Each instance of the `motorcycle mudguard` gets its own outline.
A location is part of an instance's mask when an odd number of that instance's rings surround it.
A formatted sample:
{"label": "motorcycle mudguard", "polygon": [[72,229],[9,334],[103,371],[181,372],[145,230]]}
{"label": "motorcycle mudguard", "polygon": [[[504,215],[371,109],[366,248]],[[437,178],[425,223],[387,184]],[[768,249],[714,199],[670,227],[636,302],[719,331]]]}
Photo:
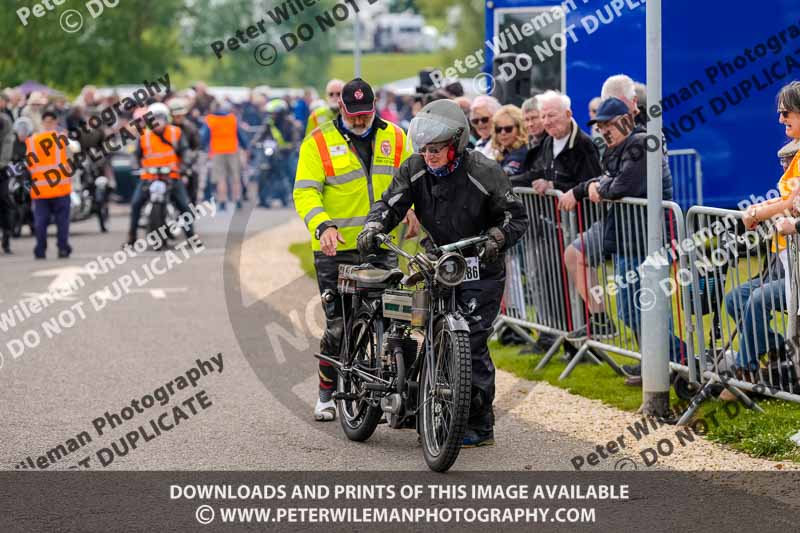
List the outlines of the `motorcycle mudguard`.
{"label": "motorcycle mudguard", "polygon": [[470,330],[467,322],[463,316],[459,313],[448,313],[443,316],[443,319],[447,321],[449,328],[453,331],[461,331],[465,332],[469,334]]}

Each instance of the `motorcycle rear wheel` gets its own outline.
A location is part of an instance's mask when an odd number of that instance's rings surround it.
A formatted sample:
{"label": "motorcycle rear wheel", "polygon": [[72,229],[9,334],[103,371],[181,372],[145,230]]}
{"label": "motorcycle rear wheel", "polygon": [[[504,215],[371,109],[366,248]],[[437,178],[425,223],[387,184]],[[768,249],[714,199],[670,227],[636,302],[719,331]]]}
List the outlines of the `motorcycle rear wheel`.
{"label": "motorcycle rear wheel", "polygon": [[[383,413],[382,408],[372,405],[365,399],[357,400],[337,400],[337,409],[342,429],[349,440],[361,442],[365,441],[371,437],[377,427]],[[376,369],[380,367],[378,342],[373,323],[368,312],[360,313],[354,323],[350,336],[350,341],[353,345],[351,352],[353,356],[351,365],[364,368]],[[338,372],[337,383],[337,391],[349,395],[360,395],[364,389],[364,381],[353,373],[346,377],[342,372]]]}

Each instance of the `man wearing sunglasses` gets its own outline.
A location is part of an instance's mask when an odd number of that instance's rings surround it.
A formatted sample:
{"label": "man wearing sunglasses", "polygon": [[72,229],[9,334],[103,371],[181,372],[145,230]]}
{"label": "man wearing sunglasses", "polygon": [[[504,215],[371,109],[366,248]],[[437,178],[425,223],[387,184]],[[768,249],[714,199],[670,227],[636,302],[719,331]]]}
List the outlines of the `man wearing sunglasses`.
{"label": "man wearing sunglasses", "polygon": [[358,249],[365,254],[375,249],[377,234],[390,230],[397,226],[412,203],[433,244],[440,246],[480,234],[489,236],[481,257],[480,250],[465,250],[466,261],[482,268],[469,269],[470,274],[456,291],[470,328],[470,343],[472,362],[472,398],[464,446],[473,447],[494,444],[494,417],[492,407],[494,397],[495,373],[487,345],[493,322],[498,314],[505,282],[504,252],[514,245],[527,229],[527,217],[522,202],[512,191],[509,180],[498,163],[473,150],[468,150],[469,126],[461,108],[451,100],[440,100],[427,104],[410,123],[409,136],[416,152],[400,168],[388,189],[371,209],[364,229],[358,236]]}
{"label": "man wearing sunglasses", "polygon": [[335,120],[339,113],[339,102],[344,84],[343,80],[333,79],[326,84],[326,93],[327,105],[318,108],[313,111],[309,117],[305,133],[306,137],[316,128],[326,122]]}
{"label": "man wearing sunglasses", "polygon": [[[342,86],[339,102],[340,115],[316,128],[304,140],[301,146],[294,188],[295,207],[311,234],[311,244],[320,293],[336,290],[339,265],[362,264],[362,258],[356,249],[356,239],[373,204],[387,188],[401,163],[410,155],[405,134],[399,126],[383,120],[375,113],[375,97],[371,86],[359,77]],[[319,361],[319,398],[313,415],[317,421],[332,421],[336,415],[335,403],[332,399],[336,381],[335,368],[328,363]],[[343,327],[341,301],[336,297],[333,302],[323,304],[326,320],[326,329],[320,344],[321,354],[338,357]],[[383,250],[373,262],[379,268],[393,268],[397,266],[397,257],[392,253]],[[402,214],[409,228],[406,238],[417,235],[419,225],[413,211],[407,208]]]}

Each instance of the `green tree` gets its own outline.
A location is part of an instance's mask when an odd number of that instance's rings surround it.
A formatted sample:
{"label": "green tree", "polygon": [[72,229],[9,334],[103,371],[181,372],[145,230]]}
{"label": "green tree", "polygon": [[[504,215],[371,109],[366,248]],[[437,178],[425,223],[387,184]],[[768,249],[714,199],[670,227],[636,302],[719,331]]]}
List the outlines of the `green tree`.
{"label": "green tree", "polygon": [[[445,63],[442,67],[451,65],[453,60],[460,58],[472,53],[476,50],[482,50],[484,46],[485,34],[484,28],[485,14],[484,0],[427,0],[420,4],[420,10],[425,17],[440,19],[445,17],[449,8],[460,7],[461,14],[457,26],[450,28],[458,37],[456,48],[450,51],[441,53]],[[477,73],[477,69],[472,73]]]}
{"label": "green tree", "polygon": [[[104,9],[101,15],[94,20],[85,8],[86,0],[67,0],[64,4],[41,18],[30,16],[26,26],[22,25],[15,12],[7,8],[0,13],[0,33],[3,37],[0,47],[0,84],[11,87],[31,78],[69,93],[75,93],[86,84],[139,84],[146,79],[151,80],[177,68],[180,56],[178,44],[179,33],[177,22],[184,11],[183,0],[138,0],[134,2],[120,2],[117,7]],[[83,16],[83,28],[74,33],[68,33],[60,28],[61,14],[68,9],[76,9]]]}
{"label": "green tree", "polygon": [[[279,4],[274,1],[230,0],[194,0],[188,4],[189,15],[184,24],[185,50],[197,59],[215,62],[209,82],[219,84],[242,85],[318,85],[327,75],[336,35],[347,21],[337,23],[335,28],[322,31],[315,17],[330,9],[336,2],[332,0],[323,0],[278,26],[268,15],[267,10]],[[236,50],[224,49],[222,59],[217,59],[210,46],[211,41],[228,41],[239,29],[244,29],[262,20],[267,33],[249,41]],[[287,52],[280,38],[289,33],[295,33],[301,24],[309,24],[314,30],[313,37],[306,42],[302,42]],[[254,58],[255,47],[266,42],[273,44],[279,52],[273,65],[260,66]],[[291,42],[291,37],[286,37],[286,42]]]}

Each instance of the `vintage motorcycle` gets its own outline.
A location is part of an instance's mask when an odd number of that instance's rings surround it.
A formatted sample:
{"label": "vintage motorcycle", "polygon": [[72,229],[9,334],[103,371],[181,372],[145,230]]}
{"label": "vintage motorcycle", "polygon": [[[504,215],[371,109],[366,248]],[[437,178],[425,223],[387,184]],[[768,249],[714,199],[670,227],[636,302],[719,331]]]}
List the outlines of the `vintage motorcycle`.
{"label": "vintage motorcycle", "polygon": [[[135,176],[147,173],[156,176],[153,180],[142,180],[143,192],[146,196],[146,200],[142,210],[142,218],[139,223],[140,227],[144,227],[148,233],[157,232],[163,225],[167,230],[169,238],[174,238],[169,232],[169,228],[173,225],[178,215],[177,211],[172,205],[170,201],[171,192],[175,181],[170,177],[174,170],[168,166],[150,167],[134,171]],[[163,244],[154,250],[158,251],[167,246]]]}
{"label": "vintage motorcycle", "polygon": [[72,222],[84,221],[93,215],[97,215],[100,230],[103,234],[108,231],[109,208],[108,204],[111,191],[109,180],[102,172],[102,164],[89,160],[83,162],[72,178],[72,182],[70,218]]}
{"label": "vintage motorcycle", "polygon": [[365,441],[371,436],[383,417],[391,428],[416,428],[420,436],[425,460],[430,469],[439,472],[447,471],[456,461],[462,445],[470,407],[471,379],[471,356],[469,340],[469,327],[465,318],[473,310],[459,308],[456,292],[472,267],[462,253],[466,250],[479,250],[488,238],[484,236],[474,237],[413,255],[407,253],[393,243],[390,236],[380,234],[377,238],[391,250],[407,259],[410,273],[406,275],[399,269],[377,269],[368,264],[339,266],[337,291],[324,291],[323,300],[331,304],[338,293],[344,310],[344,325],[339,358],[316,353],[317,358],[332,364],[338,371],[337,389],[334,395],[343,431],[350,440]]}

